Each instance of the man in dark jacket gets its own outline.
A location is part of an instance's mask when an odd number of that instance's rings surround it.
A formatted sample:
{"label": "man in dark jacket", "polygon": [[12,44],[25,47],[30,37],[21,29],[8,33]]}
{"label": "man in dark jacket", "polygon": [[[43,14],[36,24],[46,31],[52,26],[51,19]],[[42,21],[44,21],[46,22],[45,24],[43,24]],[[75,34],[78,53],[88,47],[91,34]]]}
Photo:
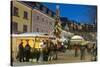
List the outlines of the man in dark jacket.
{"label": "man in dark jacket", "polygon": [[78,55],[78,47],[79,46],[75,45],[75,57],[79,56]]}
{"label": "man in dark jacket", "polygon": [[91,61],[96,61],[97,59],[97,45],[95,44],[94,43],[91,51],[92,58],[91,56]]}
{"label": "man in dark jacket", "polygon": [[21,62],[24,61],[24,51],[23,42],[20,43],[18,49],[19,47],[19,50],[17,58],[19,58],[20,63]]}
{"label": "man in dark jacket", "polygon": [[53,59],[57,60],[58,59],[57,50],[57,44],[54,44],[54,50],[55,58]]}
{"label": "man in dark jacket", "polygon": [[80,49],[81,55],[80,59],[82,60],[85,59],[85,50],[86,46],[85,45],[81,45]]}
{"label": "man in dark jacket", "polygon": [[25,47],[25,56],[27,63],[29,61],[30,57],[30,52],[31,48],[28,43],[28,41]]}

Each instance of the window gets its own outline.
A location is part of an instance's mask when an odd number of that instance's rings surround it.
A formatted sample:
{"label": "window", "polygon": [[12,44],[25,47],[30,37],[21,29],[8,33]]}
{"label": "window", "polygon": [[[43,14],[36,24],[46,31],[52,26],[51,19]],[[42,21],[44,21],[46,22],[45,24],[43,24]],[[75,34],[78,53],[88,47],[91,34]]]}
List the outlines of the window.
{"label": "window", "polygon": [[40,10],[44,10],[41,8],[43,8],[42,4],[40,7]]}
{"label": "window", "polygon": [[24,18],[27,19],[28,19],[28,12],[24,11]]}
{"label": "window", "polygon": [[18,32],[18,24],[16,22],[12,22],[12,32]]}
{"label": "window", "polygon": [[17,7],[14,7],[13,10],[13,14],[14,16],[18,16],[18,13],[19,11]]}
{"label": "window", "polygon": [[36,5],[39,9],[40,8],[40,4],[38,3],[36,3]]}
{"label": "window", "polygon": [[37,32],[39,32],[39,29],[37,27]]}
{"label": "window", "polygon": [[48,25],[48,20],[46,20],[46,21]]}
{"label": "window", "polygon": [[54,17],[54,13],[52,13],[52,17]]}
{"label": "window", "polygon": [[39,16],[37,16],[37,20],[39,20]]}
{"label": "window", "polygon": [[23,25],[23,32],[27,32],[27,25]]}
{"label": "window", "polygon": [[45,7],[43,7],[43,12],[46,13],[47,12],[47,8]]}
{"label": "window", "polygon": [[50,11],[48,12],[49,16],[52,16],[52,12]]}
{"label": "window", "polygon": [[44,22],[44,18],[42,18],[42,22]]}
{"label": "window", "polygon": [[43,30],[42,31],[43,33]]}
{"label": "window", "polygon": [[48,7],[46,12],[48,15],[49,10]]}

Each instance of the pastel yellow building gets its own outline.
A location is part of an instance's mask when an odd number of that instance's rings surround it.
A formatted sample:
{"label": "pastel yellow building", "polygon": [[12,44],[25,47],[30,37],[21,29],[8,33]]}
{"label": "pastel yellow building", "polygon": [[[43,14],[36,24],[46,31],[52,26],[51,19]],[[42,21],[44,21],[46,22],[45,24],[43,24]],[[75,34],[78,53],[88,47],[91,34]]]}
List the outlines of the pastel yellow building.
{"label": "pastel yellow building", "polygon": [[32,16],[31,12],[32,14],[32,10],[28,5],[21,3],[23,2],[17,1],[12,1],[11,5],[12,13],[11,11],[12,15],[11,13],[12,21],[11,19],[12,29],[12,33],[18,33],[27,32],[31,32],[31,28],[32,30],[31,26],[32,20],[31,22],[32,18],[31,14]]}

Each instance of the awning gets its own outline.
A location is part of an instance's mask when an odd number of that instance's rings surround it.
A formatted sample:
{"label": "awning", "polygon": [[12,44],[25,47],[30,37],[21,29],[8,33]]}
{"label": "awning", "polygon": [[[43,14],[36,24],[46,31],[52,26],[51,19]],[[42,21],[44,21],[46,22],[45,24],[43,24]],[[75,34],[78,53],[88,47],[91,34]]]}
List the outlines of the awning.
{"label": "awning", "polygon": [[35,32],[36,33],[27,33],[17,34],[13,34],[10,36],[15,37],[45,37],[54,38],[54,36],[52,35],[44,35],[48,33]]}
{"label": "awning", "polygon": [[86,45],[90,43],[90,41],[84,41],[80,44],[82,45]]}
{"label": "awning", "polygon": [[70,44],[73,45],[81,45],[82,42],[85,41],[83,37],[78,35],[76,35],[72,37],[70,41]]}

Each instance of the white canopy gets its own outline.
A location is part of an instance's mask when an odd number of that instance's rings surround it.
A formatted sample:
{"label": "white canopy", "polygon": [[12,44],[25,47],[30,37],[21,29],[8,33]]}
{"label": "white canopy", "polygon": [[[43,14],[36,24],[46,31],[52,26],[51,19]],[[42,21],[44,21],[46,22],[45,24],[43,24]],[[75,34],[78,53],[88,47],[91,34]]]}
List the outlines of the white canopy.
{"label": "white canopy", "polygon": [[86,45],[90,43],[90,41],[84,41],[80,44],[82,45]]}
{"label": "white canopy", "polygon": [[72,37],[70,41],[71,46],[72,45],[77,44],[77,45],[81,45],[81,44],[84,40],[84,38],[82,36],[76,35]]}
{"label": "white canopy", "polygon": [[35,32],[36,33],[27,33],[17,34],[13,34],[10,36],[15,37],[53,37],[54,39],[54,36],[52,35],[44,35],[48,33]]}
{"label": "white canopy", "polygon": [[84,38],[82,36],[76,35],[72,37],[71,40],[84,40]]}

